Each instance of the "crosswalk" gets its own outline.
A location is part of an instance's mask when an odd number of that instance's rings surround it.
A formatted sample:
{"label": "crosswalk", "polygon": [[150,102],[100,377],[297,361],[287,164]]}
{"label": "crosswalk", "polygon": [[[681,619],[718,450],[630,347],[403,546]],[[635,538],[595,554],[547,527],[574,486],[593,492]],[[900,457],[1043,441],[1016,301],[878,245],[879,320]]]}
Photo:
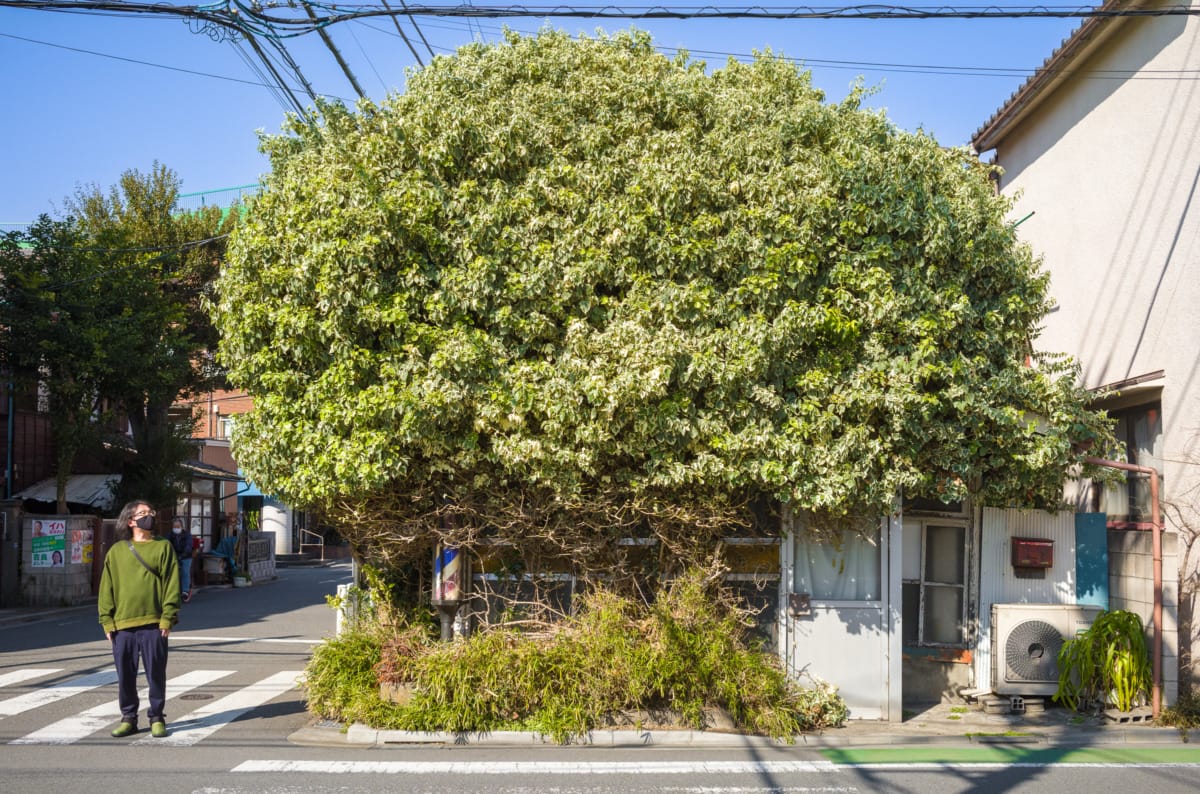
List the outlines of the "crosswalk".
{"label": "crosswalk", "polygon": [[[38,710],[96,690],[111,689],[112,699],[99,705],[90,705],[75,714],[59,719],[16,738],[6,739],[9,745],[67,745],[82,741],[96,734],[104,735],[120,721],[120,710],[116,696],[116,671],[110,668],[94,671],[44,686],[37,686],[36,682],[63,672],[58,668],[27,668],[0,673],[0,728],[6,719]],[[188,693],[235,675],[235,670],[199,670],[186,672],[167,679],[169,736],[155,740],[147,734],[133,742],[182,747],[197,744],[240,717],[296,687],[303,674],[302,670],[284,670],[236,689],[181,716],[175,717],[179,703],[172,703]],[[143,687],[139,694],[143,718],[148,698],[148,691]],[[20,686],[28,690],[5,699],[5,691]]]}

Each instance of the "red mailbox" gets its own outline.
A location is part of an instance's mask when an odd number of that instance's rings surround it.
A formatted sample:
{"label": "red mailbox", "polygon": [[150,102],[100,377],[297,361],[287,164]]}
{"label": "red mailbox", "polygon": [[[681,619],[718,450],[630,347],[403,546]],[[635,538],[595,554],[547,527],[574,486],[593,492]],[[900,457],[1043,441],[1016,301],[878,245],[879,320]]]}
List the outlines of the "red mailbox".
{"label": "red mailbox", "polygon": [[1012,557],[1012,565],[1017,568],[1033,568],[1044,569],[1053,567],[1053,541],[1045,539],[1013,537],[1011,541]]}

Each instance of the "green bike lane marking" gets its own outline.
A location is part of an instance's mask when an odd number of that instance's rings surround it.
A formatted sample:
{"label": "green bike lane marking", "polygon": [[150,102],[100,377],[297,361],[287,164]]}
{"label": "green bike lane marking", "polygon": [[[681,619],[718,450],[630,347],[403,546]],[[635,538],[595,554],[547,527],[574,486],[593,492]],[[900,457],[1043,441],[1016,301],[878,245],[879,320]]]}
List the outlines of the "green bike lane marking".
{"label": "green bike lane marking", "polygon": [[872,765],[958,765],[962,764],[1043,766],[1072,764],[1101,765],[1125,765],[1200,764],[1200,747],[1174,745],[1133,747],[1042,747],[1038,748],[1007,746],[963,747],[848,748],[825,748],[820,751],[822,756],[835,764],[851,766]]}

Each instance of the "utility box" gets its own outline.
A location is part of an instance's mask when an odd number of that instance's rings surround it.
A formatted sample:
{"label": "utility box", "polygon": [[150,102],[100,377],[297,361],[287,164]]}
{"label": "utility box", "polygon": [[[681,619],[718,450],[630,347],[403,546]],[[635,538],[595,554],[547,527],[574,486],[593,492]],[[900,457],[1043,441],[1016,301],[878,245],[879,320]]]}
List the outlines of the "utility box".
{"label": "utility box", "polygon": [[1048,569],[1053,567],[1053,540],[1013,537],[1011,541],[1012,564],[1013,568],[1038,569]]}

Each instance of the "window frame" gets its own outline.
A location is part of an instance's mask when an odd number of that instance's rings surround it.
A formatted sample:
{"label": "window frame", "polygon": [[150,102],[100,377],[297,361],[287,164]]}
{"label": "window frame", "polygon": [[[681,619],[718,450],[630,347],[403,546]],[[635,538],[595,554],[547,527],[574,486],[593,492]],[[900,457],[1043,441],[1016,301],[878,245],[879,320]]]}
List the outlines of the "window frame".
{"label": "window frame", "polygon": [[[964,649],[970,647],[968,627],[971,613],[970,605],[971,593],[971,563],[974,550],[974,535],[971,521],[966,518],[906,516],[907,520],[920,525],[920,543],[919,579],[905,578],[901,571],[901,615],[907,615],[905,594],[912,585],[917,585],[916,621],[917,625],[915,642],[903,637],[902,644],[907,647],[922,647]],[[952,527],[961,530],[962,545],[961,554],[961,583],[942,582],[929,579],[927,571],[928,555],[928,529],[932,527]],[[930,589],[957,589],[960,594],[960,610],[957,619],[959,639],[954,642],[937,642],[926,639],[925,623],[926,609],[926,591]]]}
{"label": "window frame", "polygon": [[[1139,466],[1150,466],[1158,469],[1160,477],[1160,499],[1161,495],[1163,470],[1161,457],[1163,438],[1163,419],[1161,398],[1118,409],[1108,410],[1109,417],[1124,425],[1124,433],[1117,438],[1125,447],[1125,462]],[[1149,491],[1148,476],[1137,472],[1126,472],[1123,484],[1097,487],[1092,490],[1092,510],[1106,514],[1109,525],[1128,525],[1135,526],[1149,521],[1151,513],[1148,508],[1144,513],[1138,509],[1140,504],[1149,502]],[[1152,452],[1149,460],[1142,460],[1138,453],[1136,429],[1137,419],[1156,415],[1157,433],[1153,438],[1152,447],[1159,447],[1160,457],[1154,457]],[[1127,513],[1109,513],[1114,501],[1106,498],[1106,493],[1117,488],[1122,489]],[[1138,494],[1141,489],[1145,489],[1145,499],[1139,501]]]}

